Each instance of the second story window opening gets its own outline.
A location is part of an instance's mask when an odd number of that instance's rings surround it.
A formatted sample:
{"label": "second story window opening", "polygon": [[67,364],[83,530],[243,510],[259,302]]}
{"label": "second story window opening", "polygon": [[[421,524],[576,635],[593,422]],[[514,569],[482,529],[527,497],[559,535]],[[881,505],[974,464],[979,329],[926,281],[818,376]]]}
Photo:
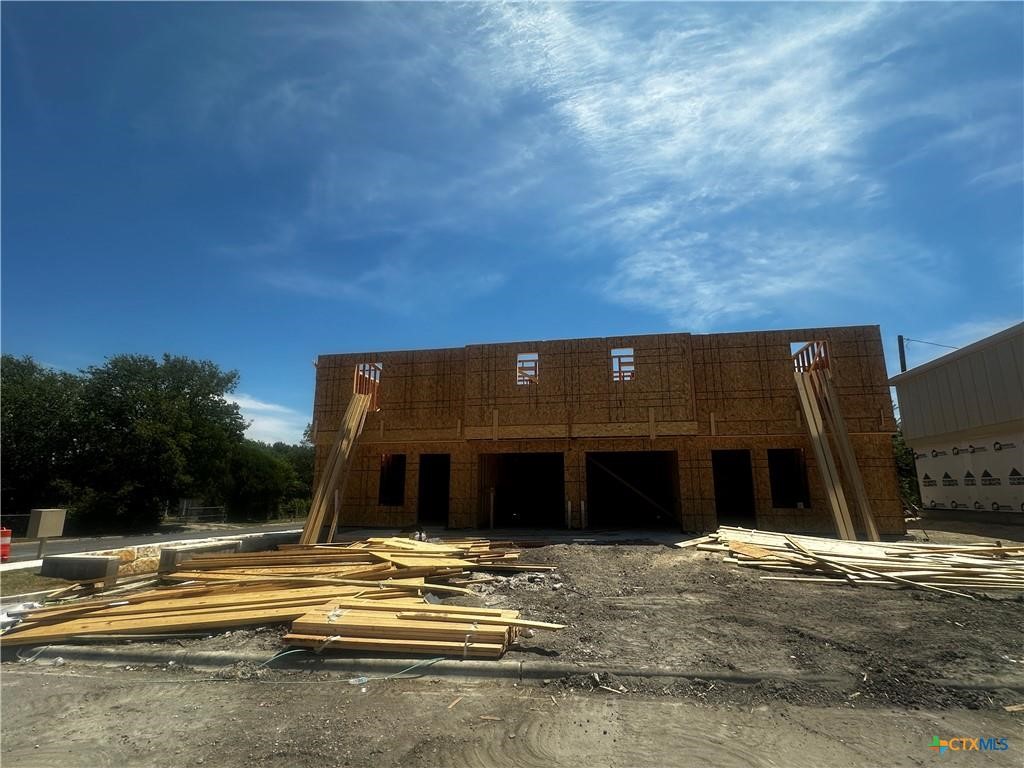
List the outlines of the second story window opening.
{"label": "second story window opening", "polygon": [[364,377],[374,383],[379,383],[381,377],[382,367],[382,363],[360,363],[357,367],[358,376]]}
{"label": "second story window opening", "polygon": [[517,385],[526,385],[538,383],[539,367],[539,353],[533,353],[520,353],[517,355],[516,368],[516,381]]}
{"label": "second story window opening", "polygon": [[382,363],[360,363],[356,365],[353,384],[353,393],[358,394],[364,394],[370,396],[369,411],[380,411],[380,382],[382,371]]}
{"label": "second story window opening", "polygon": [[612,380],[616,382],[632,381],[635,377],[636,370],[634,352],[633,348],[617,348],[611,350],[612,376]]}

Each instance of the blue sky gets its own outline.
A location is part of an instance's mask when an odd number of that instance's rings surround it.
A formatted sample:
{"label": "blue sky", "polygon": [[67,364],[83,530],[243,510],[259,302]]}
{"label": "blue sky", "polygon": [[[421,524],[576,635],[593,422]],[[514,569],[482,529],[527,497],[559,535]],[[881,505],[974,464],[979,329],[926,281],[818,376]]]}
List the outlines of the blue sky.
{"label": "blue sky", "polygon": [[[490,341],[677,331],[701,332],[861,323],[883,325],[891,370],[896,370],[895,334],[961,346],[1024,317],[1023,4],[998,4],[222,4],[2,4],[2,347],[72,371],[122,351],[204,357],[241,372],[240,401],[258,439],[297,439],[311,412],[315,355],[330,352],[451,346]],[[943,350],[912,343],[909,362],[920,363]]]}

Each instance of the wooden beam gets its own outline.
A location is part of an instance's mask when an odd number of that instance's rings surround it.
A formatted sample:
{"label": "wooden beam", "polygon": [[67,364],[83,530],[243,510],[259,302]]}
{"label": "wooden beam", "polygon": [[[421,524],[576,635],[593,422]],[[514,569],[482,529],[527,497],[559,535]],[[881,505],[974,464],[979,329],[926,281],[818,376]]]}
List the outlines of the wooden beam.
{"label": "wooden beam", "polygon": [[809,376],[819,396],[826,419],[830,422],[832,438],[836,445],[846,478],[852,488],[863,526],[868,539],[877,542],[880,538],[854,450],[851,443],[838,396],[833,384],[830,370],[813,371]]}
{"label": "wooden beam", "polygon": [[832,513],[838,535],[843,539],[856,540],[856,534],[849,516],[849,512],[837,469],[825,435],[821,414],[815,397],[808,383],[808,374],[796,371],[794,377],[800,401],[804,411],[810,440]]}

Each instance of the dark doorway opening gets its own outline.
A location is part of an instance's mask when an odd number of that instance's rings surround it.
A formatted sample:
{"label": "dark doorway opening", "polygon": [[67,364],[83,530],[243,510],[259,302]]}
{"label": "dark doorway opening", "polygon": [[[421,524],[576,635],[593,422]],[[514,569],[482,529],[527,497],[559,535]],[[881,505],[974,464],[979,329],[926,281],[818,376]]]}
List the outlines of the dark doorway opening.
{"label": "dark doorway opening", "polygon": [[635,451],[631,452],[590,452],[586,454],[587,521],[590,528],[679,528],[678,461],[676,451]]}
{"label": "dark doorway opening", "polygon": [[767,454],[772,501],[772,506],[776,508],[810,508],[810,501],[805,457],[803,449],[768,449]]}
{"label": "dark doorway opening", "polygon": [[564,455],[560,453],[505,453],[501,454],[481,454],[480,459],[480,495],[486,526],[490,521],[492,500],[495,527],[565,527]]}
{"label": "dark doorway opening", "polygon": [[450,454],[421,454],[419,468],[417,520],[420,525],[448,525],[450,489]]}
{"label": "dark doorway opening", "polygon": [[731,525],[756,528],[756,511],[751,458],[749,450],[713,450],[712,455],[712,464],[718,525]]}
{"label": "dark doorway opening", "polygon": [[405,486],[406,458],[405,454],[383,454],[381,458],[379,482],[378,504],[382,506],[403,506],[405,501]]}

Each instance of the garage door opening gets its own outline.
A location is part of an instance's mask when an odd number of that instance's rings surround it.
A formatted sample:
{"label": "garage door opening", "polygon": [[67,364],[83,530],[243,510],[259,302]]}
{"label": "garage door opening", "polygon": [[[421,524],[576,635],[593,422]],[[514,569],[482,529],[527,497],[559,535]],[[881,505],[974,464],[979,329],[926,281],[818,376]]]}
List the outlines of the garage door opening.
{"label": "garage door opening", "polygon": [[750,450],[713,450],[712,455],[712,464],[718,525],[731,525],[752,528],[756,527],[756,510]]}
{"label": "garage door opening", "polygon": [[675,451],[636,451],[632,452],[590,452],[586,454],[587,521],[590,528],[679,528],[679,492],[677,455]]}
{"label": "garage door opening", "polygon": [[417,519],[420,525],[448,525],[450,486],[450,454],[420,454]]}
{"label": "garage door opening", "polygon": [[560,453],[502,453],[480,455],[480,496],[485,525],[489,524],[493,499],[494,527],[509,527],[565,528],[564,456]]}

